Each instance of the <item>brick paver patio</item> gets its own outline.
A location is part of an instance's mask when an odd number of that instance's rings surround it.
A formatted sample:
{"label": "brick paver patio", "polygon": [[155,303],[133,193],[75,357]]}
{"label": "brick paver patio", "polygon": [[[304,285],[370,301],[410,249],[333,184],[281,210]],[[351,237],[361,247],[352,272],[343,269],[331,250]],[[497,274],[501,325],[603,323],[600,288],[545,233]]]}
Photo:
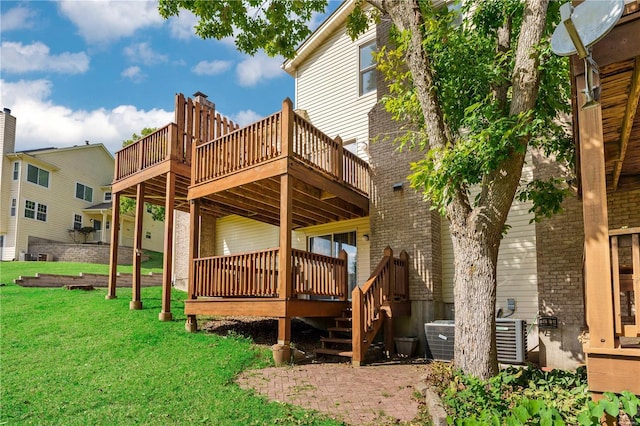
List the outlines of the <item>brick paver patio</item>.
{"label": "brick paver patio", "polygon": [[348,364],[313,364],[245,371],[238,379],[239,386],[246,389],[251,388],[271,400],[288,403],[316,410],[351,425],[373,425],[413,420],[418,415],[418,402],[414,397],[414,387],[426,373],[427,365],[419,364],[386,363],[355,368]]}

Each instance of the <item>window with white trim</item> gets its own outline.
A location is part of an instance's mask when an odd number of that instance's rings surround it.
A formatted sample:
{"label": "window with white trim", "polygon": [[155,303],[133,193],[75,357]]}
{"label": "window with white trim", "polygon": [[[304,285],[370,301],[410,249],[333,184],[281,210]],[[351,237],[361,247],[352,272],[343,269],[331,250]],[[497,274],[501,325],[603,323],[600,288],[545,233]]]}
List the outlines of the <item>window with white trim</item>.
{"label": "window with white trim", "polygon": [[376,64],[372,54],[376,51],[376,42],[374,40],[359,47],[359,95],[361,96],[376,91]]}
{"label": "window with white trim", "polygon": [[31,182],[44,187],[49,188],[49,172],[45,170],[32,165],[28,163],[27,174],[27,181]]}
{"label": "window with white trim", "polygon": [[73,224],[73,228],[74,230],[78,230],[82,228],[82,216],[77,214],[74,214]]}
{"label": "window with white trim", "polygon": [[145,236],[147,240],[148,239],[151,239],[151,232],[149,231],[147,231]]}
{"label": "window with white trim", "polygon": [[20,163],[18,162],[14,162],[13,165],[13,180],[18,180],[19,178],[19,169]]}
{"label": "window with white trim", "polygon": [[25,218],[35,219],[40,221],[47,222],[47,206],[43,204],[34,202],[35,201],[25,200],[25,209],[24,214]]}
{"label": "window with white trim", "polygon": [[80,183],[76,183],[76,198],[84,200],[89,202],[93,202],[92,201],[93,188],[87,186]]}
{"label": "window with white trim", "polygon": [[112,192],[110,191],[106,191],[104,194],[104,202],[108,202],[112,201]]}
{"label": "window with white trim", "polygon": [[17,200],[16,198],[12,198],[11,202],[10,215],[12,217],[16,216]]}
{"label": "window with white trim", "polygon": [[47,206],[42,204],[38,204],[37,207],[36,215],[36,219],[40,221],[46,222],[47,218]]}

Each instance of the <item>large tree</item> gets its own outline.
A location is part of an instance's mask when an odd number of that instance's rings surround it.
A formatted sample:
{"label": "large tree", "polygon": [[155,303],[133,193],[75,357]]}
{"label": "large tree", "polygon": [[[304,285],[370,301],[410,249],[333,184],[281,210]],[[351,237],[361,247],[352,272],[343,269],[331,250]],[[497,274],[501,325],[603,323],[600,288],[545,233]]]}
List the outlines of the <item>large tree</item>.
{"label": "large tree", "polygon": [[[382,16],[393,21],[392,45],[383,47],[377,57],[380,69],[388,79],[390,93],[384,100],[386,107],[407,131],[398,142],[425,151],[424,159],[413,165],[412,183],[430,202],[425,208],[438,208],[449,220],[455,259],[454,291],[456,319],[455,363],[466,372],[486,379],[498,372],[495,344],[496,271],[498,252],[507,216],[519,186],[527,148],[532,145],[566,158],[570,150],[557,119],[558,111],[566,108],[566,67],[548,51],[548,36],[556,10],[548,10],[549,0],[466,0],[460,12],[448,12],[446,7],[437,9],[427,0],[368,0],[369,9],[362,0],[356,0],[357,6],[348,19],[348,30],[354,38]],[[204,38],[234,36],[239,50],[252,54],[261,47],[270,55],[294,56],[297,45],[310,34],[306,25],[313,13],[325,10],[326,1],[282,0],[211,1],[207,0],[160,0],[159,11],[164,18],[179,14],[181,9],[188,9],[199,18],[195,33]],[[522,198],[530,197],[536,202],[536,213],[547,213],[543,204],[558,200],[552,183],[536,182],[522,191]]]}

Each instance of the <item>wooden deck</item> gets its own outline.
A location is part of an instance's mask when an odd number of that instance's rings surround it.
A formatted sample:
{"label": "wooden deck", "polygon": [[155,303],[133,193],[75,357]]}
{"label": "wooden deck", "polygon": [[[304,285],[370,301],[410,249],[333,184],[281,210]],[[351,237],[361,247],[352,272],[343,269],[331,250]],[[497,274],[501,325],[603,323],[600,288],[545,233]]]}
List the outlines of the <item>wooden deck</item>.
{"label": "wooden deck", "polygon": [[586,356],[589,389],[595,393],[629,391],[640,394],[640,310],[640,223],[630,223],[627,229],[609,229],[609,215],[608,194],[618,191],[629,191],[640,194],[640,116],[637,112],[640,95],[640,40],[637,36],[640,32],[640,3],[633,2],[626,5],[624,14],[614,29],[593,47],[593,57],[600,67],[601,94],[600,103],[592,108],[582,109],[583,100],[580,91],[584,86],[585,77],[581,62],[574,57],[572,63],[572,82],[575,96],[573,100],[574,118],[574,135],[578,149],[580,184],[582,194],[585,242],[584,276],[586,301],[586,316],[589,332],[584,348]]}

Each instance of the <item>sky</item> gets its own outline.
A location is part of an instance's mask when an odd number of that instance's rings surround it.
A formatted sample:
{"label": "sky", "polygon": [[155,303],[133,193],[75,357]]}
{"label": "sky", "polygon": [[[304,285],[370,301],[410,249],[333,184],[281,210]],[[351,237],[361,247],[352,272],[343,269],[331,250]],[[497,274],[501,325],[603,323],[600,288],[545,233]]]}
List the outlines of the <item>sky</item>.
{"label": "sky", "polygon": [[[158,14],[156,1],[136,0],[115,0],[21,1],[1,0],[0,5],[0,108],[11,108],[11,114],[17,118],[16,151],[48,147],[66,147],[85,143],[102,143],[113,153],[121,147],[122,142],[145,127],[161,127],[173,121],[174,97],[177,92],[190,96],[197,91],[205,93],[216,106],[216,110],[242,125],[250,123],[281,109],[282,99],[294,97],[294,79],[281,69],[282,57],[271,58],[260,52],[252,57],[237,51],[233,39],[203,40],[195,35],[193,29],[196,19],[191,13],[183,11],[179,16],[165,20]],[[325,15],[316,15],[309,25],[313,30],[341,3],[330,1]]]}

